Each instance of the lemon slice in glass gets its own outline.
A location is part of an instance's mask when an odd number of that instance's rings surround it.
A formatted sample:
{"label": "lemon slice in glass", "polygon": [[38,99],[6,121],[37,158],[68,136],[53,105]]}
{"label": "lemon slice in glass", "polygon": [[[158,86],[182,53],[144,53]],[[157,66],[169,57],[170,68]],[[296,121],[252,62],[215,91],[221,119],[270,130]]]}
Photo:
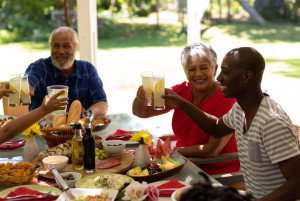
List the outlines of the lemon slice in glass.
{"label": "lemon slice in glass", "polygon": [[156,92],[161,93],[164,91],[164,80],[157,80],[155,84],[155,87],[154,88]]}

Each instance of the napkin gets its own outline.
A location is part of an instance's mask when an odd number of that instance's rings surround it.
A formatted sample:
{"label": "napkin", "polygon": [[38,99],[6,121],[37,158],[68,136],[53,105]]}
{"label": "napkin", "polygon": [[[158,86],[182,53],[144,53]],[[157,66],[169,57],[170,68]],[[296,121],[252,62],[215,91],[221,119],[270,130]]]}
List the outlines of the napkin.
{"label": "napkin", "polygon": [[8,141],[1,144],[0,145],[0,150],[9,150],[16,149],[20,147],[24,146],[25,142],[25,140],[23,139],[15,139]]}
{"label": "napkin", "polygon": [[128,131],[120,129],[118,129],[107,138],[105,139],[108,140],[121,140],[126,141],[130,140],[130,139],[132,135],[132,131]]}
{"label": "napkin", "polygon": [[37,197],[43,195],[44,193],[31,189],[24,187],[20,187],[18,188],[17,188],[13,191],[8,194],[3,200],[10,200],[7,198],[19,200],[21,201],[23,196],[24,198],[24,199],[28,200],[28,196],[31,197],[31,196],[33,197],[29,200],[32,201],[52,201],[56,200],[58,196],[54,196],[50,195],[46,197]]}
{"label": "napkin", "polygon": [[162,184],[157,187],[160,191],[159,193],[160,197],[170,197],[172,193],[176,190],[185,186],[186,185],[182,184],[183,183],[177,180],[173,179],[167,182]]}

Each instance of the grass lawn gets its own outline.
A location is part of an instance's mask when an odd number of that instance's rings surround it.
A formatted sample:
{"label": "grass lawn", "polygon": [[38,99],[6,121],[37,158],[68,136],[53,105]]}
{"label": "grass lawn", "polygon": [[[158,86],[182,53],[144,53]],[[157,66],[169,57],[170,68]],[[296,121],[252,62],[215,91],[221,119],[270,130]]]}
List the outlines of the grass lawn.
{"label": "grass lawn", "polygon": [[[276,66],[272,72],[280,75],[289,77],[300,78],[300,61],[298,53],[300,50],[300,25],[285,23],[270,23],[264,26],[260,26],[249,22],[236,22],[234,23],[212,23],[202,36],[203,40],[213,46],[221,59],[226,51],[234,47],[246,45],[255,47],[264,55],[269,65]],[[133,48],[178,47],[183,48],[186,42],[186,35],[181,32],[181,27],[174,25],[162,25],[160,26],[137,23],[128,23],[103,20],[105,21],[99,25],[99,42],[98,46],[100,51],[120,49],[124,51],[129,48]],[[30,51],[36,51],[47,50],[48,46],[46,41],[39,42],[25,41],[16,43],[24,47]],[[16,37],[12,34],[11,36],[6,32],[2,30],[0,33],[0,42],[1,46],[5,46],[5,42]]]}

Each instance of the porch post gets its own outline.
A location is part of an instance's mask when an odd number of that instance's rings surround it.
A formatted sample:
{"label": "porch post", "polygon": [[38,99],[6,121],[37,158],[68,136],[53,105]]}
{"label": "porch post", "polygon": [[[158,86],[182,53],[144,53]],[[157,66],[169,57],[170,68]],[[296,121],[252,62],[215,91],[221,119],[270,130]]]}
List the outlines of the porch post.
{"label": "porch post", "polygon": [[194,43],[200,42],[201,40],[201,21],[204,14],[209,4],[210,0],[187,0],[187,45]]}
{"label": "porch post", "polygon": [[97,62],[96,55],[98,41],[97,38],[97,17],[96,0],[77,0],[77,15],[78,27],[79,43],[79,47],[80,59],[88,61],[97,66]]}

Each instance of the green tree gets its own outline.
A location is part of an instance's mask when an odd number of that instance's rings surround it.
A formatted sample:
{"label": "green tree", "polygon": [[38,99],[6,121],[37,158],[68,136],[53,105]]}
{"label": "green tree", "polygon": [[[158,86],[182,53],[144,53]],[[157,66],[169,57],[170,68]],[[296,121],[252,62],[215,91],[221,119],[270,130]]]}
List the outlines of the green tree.
{"label": "green tree", "polygon": [[42,39],[46,35],[42,33],[48,32],[52,29],[51,18],[51,13],[55,8],[59,8],[63,9],[63,0],[58,0],[56,1],[50,0],[34,1],[22,0],[0,0],[0,22],[1,20],[0,28],[16,33],[20,38],[27,39],[36,39],[34,40]]}

